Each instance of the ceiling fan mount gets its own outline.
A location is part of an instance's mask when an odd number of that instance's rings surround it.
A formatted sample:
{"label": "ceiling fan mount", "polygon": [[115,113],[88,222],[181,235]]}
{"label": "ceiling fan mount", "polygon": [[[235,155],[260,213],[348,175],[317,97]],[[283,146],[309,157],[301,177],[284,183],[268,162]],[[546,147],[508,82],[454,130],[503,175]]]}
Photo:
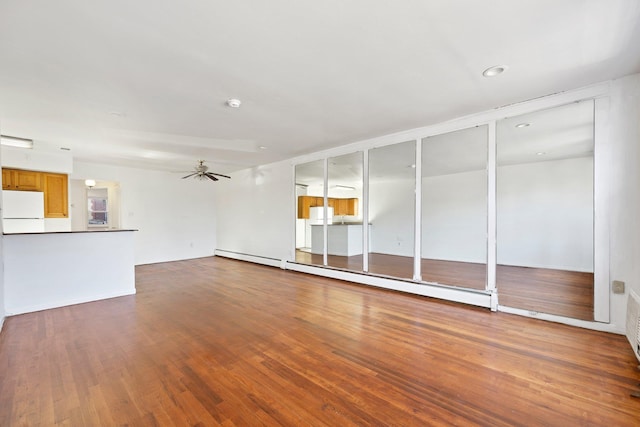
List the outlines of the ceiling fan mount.
{"label": "ceiling fan mount", "polygon": [[222,177],[230,179],[230,176],[212,172],[209,172],[209,167],[204,164],[205,160],[199,160],[197,164],[189,175],[182,177],[183,180],[187,178],[192,177],[199,180],[209,180],[216,181],[220,180],[216,177]]}

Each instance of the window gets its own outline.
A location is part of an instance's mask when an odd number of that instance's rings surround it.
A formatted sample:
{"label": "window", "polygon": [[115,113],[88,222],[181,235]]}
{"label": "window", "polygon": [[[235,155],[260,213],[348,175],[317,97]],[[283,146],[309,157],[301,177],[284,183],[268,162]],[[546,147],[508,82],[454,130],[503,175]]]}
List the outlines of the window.
{"label": "window", "polygon": [[90,195],[88,197],[88,225],[92,227],[108,226],[108,199],[106,195],[102,196]]}

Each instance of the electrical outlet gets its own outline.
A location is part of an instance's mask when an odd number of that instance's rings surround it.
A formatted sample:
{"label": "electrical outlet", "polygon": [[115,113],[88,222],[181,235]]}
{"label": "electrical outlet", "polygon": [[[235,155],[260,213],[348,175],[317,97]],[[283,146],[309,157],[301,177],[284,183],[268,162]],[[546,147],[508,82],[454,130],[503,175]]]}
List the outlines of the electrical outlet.
{"label": "electrical outlet", "polygon": [[612,290],[614,294],[623,294],[625,291],[625,282],[616,280],[615,279],[612,283]]}

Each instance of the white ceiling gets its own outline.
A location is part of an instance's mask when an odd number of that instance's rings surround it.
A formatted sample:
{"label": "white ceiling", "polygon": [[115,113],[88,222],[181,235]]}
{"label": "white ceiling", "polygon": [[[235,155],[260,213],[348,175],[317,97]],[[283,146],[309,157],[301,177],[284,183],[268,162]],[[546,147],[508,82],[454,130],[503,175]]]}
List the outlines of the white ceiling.
{"label": "white ceiling", "polygon": [[[36,144],[71,148],[75,158],[87,161],[171,170],[190,168],[199,157],[207,160],[214,171],[225,173],[369,138],[422,126],[481,111],[630,74],[640,71],[640,2],[636,0],[482,0],[412,0],[296,1],[140,0],[136,1],[4,0],[0,3],[0,133],[34,139]],[[509,65],[505,74],[489,79],[481,76],[483,69],[496,64]],[[228,98],[239,98],[243,104],[238,110],[224,106]]]}

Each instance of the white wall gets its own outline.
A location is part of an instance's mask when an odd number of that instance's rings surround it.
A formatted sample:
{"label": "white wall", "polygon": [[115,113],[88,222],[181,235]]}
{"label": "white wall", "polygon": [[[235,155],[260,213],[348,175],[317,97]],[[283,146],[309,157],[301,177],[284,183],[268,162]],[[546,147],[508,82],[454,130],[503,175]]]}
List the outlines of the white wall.
{"label": "white wall", "polygon": [[593,272],[593,208],[593,158],[579,158],[522,164],[498,167],[497,176],[497,264],[589,272]]}
{"label": "white wall", "polygon": [[389,181],[376,180],[369,185],[369,219],[371,233],[370,242],[370,252],[413,257],[414,247],[414,214],[415,180],[398,179]]}
{"label": "white wall", "polygon": [[[609,122],[609,137],[612,148],[611,169],[610,182],[610,196],[609,200],[610,212],[610,279],[625,281],[628,287],[634,290],[636,294],[640,294],[640,120],[640,74],[635,74],[612,82]],[[628,291],[624,294],[611,294],[611,307],[612,321],[624,326]]]}
{"label": "white wall", "polygon": [[294,199],[293,167],[287,161],[258,168],[242,170],[231,174],[231,179],[216,187],[216,199],[218,219],[217,249],[271,258],[293,260],[295,206]]}
{"label": "white wall", "polygon": [[30,170],[69,174],[73,172],[73,161],[71,152],[57,149],[41,144],[35,141],[33,149],[28,149],[5,146],[0,147],[2,154],[2,167]]}
{"label": "white wall", "polygon": [[486,172],[483,170],[422,178],[422,258],[468,262],[487,263],[486,253],[487,219],[487,183]]}
{"label": "white wall", "polygon": [[121,228],[139,230],[135,235],[135,265],[201,257],[213,255],[216,247],[216,207],[214,197],[214,188],[225,183],[193,180],[182,180],[179,175],[166,172],[75,162],[72,179],[94,179],[102,181],[114,181],[120,183],[121,209]]}

